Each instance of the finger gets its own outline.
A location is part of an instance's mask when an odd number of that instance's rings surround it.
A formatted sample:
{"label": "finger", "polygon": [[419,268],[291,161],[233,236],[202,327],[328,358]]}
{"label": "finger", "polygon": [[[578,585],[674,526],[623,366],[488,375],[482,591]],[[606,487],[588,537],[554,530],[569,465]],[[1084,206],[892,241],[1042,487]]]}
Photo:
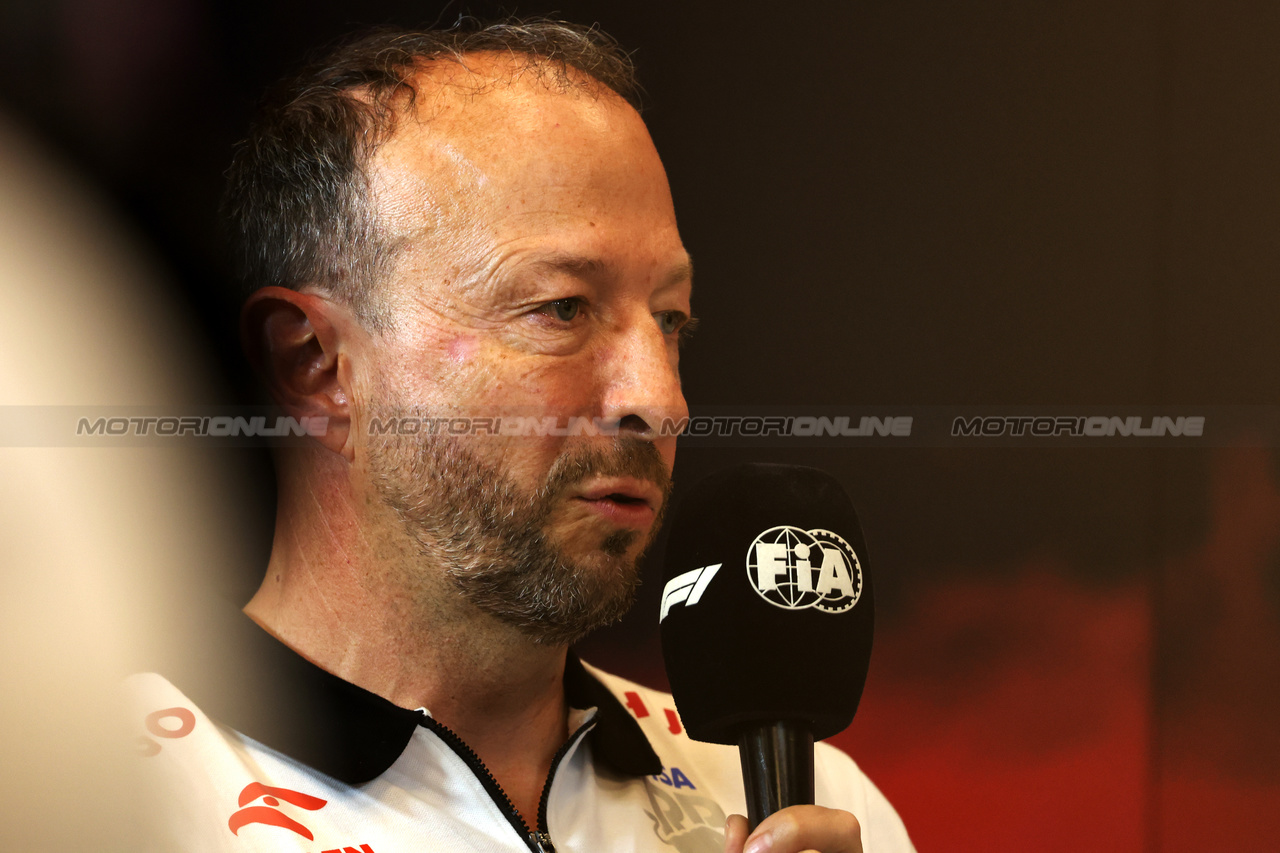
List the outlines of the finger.
{"label": "finger", "polygon": [[738,814],[733,814],[727,819],[725,827],[725,853],[742,853],[743,847],[748,835],[749,827],[747,819],[743,816]]}
{"label": "finger", "polygon": [[785,808],[764,820],[748,838],[744,849],[746,853],[803,853],[812,849],[824,853],[862,853],[860,826],[856,818],[848,812],[811,805],[802,805]]}

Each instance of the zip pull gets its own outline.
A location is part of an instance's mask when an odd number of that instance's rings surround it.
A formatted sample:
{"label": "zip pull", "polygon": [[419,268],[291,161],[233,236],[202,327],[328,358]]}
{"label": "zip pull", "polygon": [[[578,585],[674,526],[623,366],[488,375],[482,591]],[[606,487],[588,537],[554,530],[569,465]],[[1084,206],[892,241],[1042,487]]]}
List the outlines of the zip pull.
{"label": "zip pull", "polygon": [[534,850],[538,853],[555,853],[555,849],[552,843],[549,833],[540,831],[530,832],[529,837]]}

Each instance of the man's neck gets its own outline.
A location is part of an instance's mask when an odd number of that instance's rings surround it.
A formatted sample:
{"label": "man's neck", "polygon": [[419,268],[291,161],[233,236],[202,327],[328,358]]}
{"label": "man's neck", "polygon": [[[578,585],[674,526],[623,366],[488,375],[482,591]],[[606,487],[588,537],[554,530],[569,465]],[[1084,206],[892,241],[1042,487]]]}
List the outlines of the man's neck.
{"label": "man's neck", "polygon": [[437,721],[451,729],[475,751],[531,826],[535,827],[538,802],[554,755],[567,738],[568,712],[564,694],[565,647],[539,645],[521,632],[461,601],[441,574],[409,575],[399,567],[422,558],[396,529],[370,530],[366,519],[315,517],[320,509],[350,504],[318,494],[311,504],[316,513],[299,513],[281,505],[272,555],[264,582],[244,611],[274,636],[323,669],[406,708],[426,708]]}

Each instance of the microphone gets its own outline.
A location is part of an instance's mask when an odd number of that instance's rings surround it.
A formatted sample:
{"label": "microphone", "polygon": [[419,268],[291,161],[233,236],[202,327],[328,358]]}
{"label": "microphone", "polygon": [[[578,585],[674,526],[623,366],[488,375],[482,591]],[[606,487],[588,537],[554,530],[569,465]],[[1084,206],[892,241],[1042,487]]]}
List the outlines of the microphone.
{"label": "microphone", "polygon": [[719,471],[696,484],[674,509],[665,560],[660,624],[664,661],[675,701],[686,731],[694,740],[739,746],[751,829],[781,807],[814,803],[813,742],[841,732],[851,723],[861,697],[870,660],[874,622],[873,592],[865,567],[865,544],[853,505],[836,478],[820,470],[793,465],[750,464]]}

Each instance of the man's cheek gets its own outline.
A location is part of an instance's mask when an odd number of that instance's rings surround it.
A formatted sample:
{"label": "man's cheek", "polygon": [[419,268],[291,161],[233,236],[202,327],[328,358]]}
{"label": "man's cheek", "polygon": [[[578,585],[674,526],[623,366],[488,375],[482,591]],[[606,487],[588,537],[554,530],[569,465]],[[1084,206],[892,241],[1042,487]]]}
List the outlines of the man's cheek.
{"label": "man's cheek", "polygon": [[514,425],[513,433],[486,443],[496,447],[501,470],[522,486],[531,492],[542,489],[546,486],[549,475],[563,449],[564,439],[543,434],[525,418],[507,416],[504,420],[504,429]]}
{"label": "man's cheek", "polygon": [[445,346],[445,353],[448,361],[455,365],[462,365],[473,361],[481,349],[481,342],[476,336],[468,335],[463,335],[454,338]]}

